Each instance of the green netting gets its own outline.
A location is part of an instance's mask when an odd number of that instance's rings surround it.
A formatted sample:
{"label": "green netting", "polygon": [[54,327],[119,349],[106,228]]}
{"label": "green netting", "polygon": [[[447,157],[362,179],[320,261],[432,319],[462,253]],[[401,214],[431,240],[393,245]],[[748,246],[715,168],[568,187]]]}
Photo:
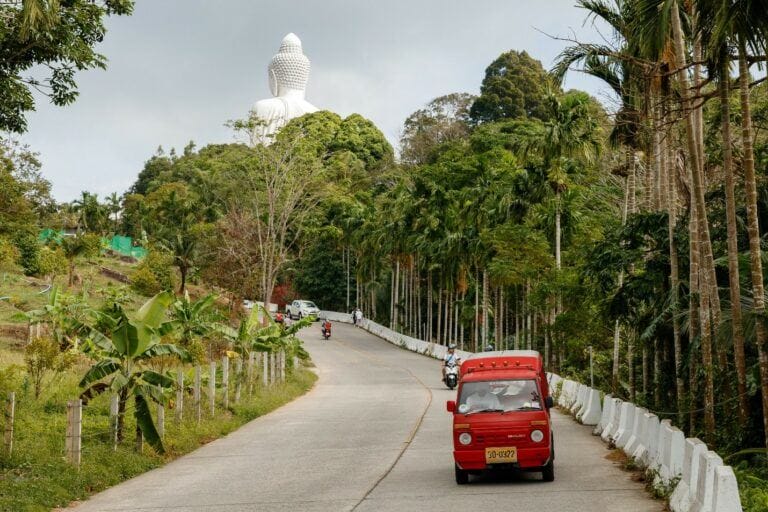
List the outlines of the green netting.
{"label": "green netting", "polygon": [[[133,239],[130,237],[115,235],[111,239],[101,238],[101,242],[102,248],[106,248],[125,256],[130,256],[139,259],[145,258],[147,250],[142,247],[133,245]],[[59,231],[48,228],[40,231],[39,240],[42,243],[47,243],[51,241],[60,241],[64,235],[64,231]]]}
{"label": "green netting", "polygon": [[115,235],[112,239],[110,243],[110,248],[115,251],[119,253],[127,256],[131,256],[132,244],[132,237],[127,237]]}
{"label": "green netting", "polygon": [[143,259],[147,254],[147,250],[141,247],[137,246],[132,248],[131,252],[131,256],[138,259]]}
{"label": "green netting", "polygon": [[39,235],[39,241],[43,243],[47,243],[51,241],[60,241],[64,234],[64,232],[55,230],[50,228],[46,228],[41,231]]}

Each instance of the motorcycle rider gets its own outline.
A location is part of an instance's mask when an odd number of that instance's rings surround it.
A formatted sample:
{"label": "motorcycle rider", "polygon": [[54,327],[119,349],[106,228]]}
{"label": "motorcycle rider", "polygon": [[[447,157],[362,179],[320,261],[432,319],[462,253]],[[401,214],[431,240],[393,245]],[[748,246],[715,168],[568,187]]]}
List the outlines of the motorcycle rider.
{"label": "motorcycle rider", "polygon": [[447,352],[443,359],[442,376],[444,382],[448,366],[460,364],[460,359],[455,352],[456,348],[456,345],[450,344]]}
{"label": "motorcycle rider", "polygon": [[328,337],[330,337],[331,329],[331,322],[327,319],[325,319],[321,325],[321,331],[324,337],[325,335],[326,337],[326,332]]}

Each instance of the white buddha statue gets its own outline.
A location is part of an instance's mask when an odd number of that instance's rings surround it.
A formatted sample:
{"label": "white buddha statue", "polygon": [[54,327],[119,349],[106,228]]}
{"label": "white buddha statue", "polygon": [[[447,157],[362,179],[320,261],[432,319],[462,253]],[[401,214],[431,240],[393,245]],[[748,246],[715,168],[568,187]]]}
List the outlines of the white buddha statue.
{"label": "white buddha statue", "polygon": [[277,53],[273,57],[268,67],[268,75],[270,90],[274,98],[258,101],[253,109],[253,113],[260,123],[254,130],[254,140],[266,144],[272,143],[273,135],[290,120],[308,113],[317,112],[317,108],[305,100],[305,91],[309,76],[310,66],[310,61],[303,53],[300,39],[294,33],[290,33],[284,37]]}

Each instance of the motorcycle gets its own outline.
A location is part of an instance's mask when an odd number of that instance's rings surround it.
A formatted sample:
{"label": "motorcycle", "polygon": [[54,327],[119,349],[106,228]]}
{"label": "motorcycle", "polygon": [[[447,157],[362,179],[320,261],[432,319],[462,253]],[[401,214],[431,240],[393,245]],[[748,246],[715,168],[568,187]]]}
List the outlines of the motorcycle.
{"label": "motorcycle", "polygon": [[455,363],[450,363],[446,365],[444,380],[444,382],[448,388],[452,390],[456,387],[458,383],[459,373],[459,366]]}
{"label": "motorcycle", "polygon": [[330,322],[326,322],[322,324],[321,328],[321,332],[324,339],[324,340],[328,340],[330,338],[331,334],[331,326]]}

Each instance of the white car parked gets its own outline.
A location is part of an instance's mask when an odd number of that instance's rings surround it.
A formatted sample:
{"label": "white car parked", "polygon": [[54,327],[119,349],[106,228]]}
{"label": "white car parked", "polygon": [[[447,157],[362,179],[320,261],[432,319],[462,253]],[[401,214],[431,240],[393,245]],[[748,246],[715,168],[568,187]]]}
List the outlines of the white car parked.
{"label": "white car parked", "polygon": [[291,304],[286,306],[286,315],[293,319],[300,319],[311,316],[318,317],[320,310],[312,301],[304,300],[294,300]]}

